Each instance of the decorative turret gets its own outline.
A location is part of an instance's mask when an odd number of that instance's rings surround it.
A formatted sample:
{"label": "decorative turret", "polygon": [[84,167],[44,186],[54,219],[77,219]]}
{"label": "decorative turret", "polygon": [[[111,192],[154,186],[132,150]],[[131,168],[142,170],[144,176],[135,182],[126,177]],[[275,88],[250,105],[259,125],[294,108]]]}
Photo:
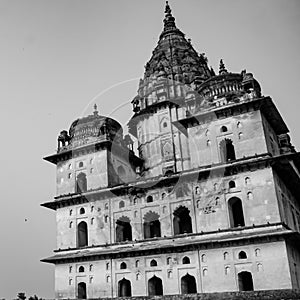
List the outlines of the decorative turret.
{"label": "decorative turret", "polygon": [[220,75],[224,75],[224,74],[228,73],[226,67],[225,69],[225,65],[222,59],[220,61],[219,69],[219,73]]}

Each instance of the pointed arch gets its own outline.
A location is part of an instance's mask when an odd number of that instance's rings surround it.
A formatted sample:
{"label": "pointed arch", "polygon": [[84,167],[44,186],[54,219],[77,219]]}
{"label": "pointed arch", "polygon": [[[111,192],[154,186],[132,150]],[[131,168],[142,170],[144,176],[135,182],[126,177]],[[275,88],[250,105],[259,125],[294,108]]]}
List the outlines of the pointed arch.
{"label": "pointed arch", "polygon": [[152,211],[149,211],[149,212],[145,214],[144,219],[143,227],[144,229],[144,238],[150,238],[161,237],[161,225],[159,219],[160,216],[156,213]]}
{"label": "pointed arch", "polygon": [[88,245],[88,230],[87,223],[84,221],[82,221],[78,224],[77,229],[77,247],[84,247]]}
{"label": "pointed arch", "polygon": [[236,159],[235,150],[232,140],[227,138],[223,140],[222,140],[219,145],[220,149],[221,162],[225,162],[234,160]]}
{"label": "pointed arch", "polygon": [[181,294],[188,294],[197,293],[196,281],[194,276],[192,276],[187,273],[186,275],[181,278]]}
{"label": "pointed arch", "polygon": [[125,216],[123,216],[117,220],[116,223],[116,242],[132,241],[132,229],[129,218]]}
{"label": "pointed arch", "polygon": [[245,225],[244,216],[241,198],[233,197],[229,199],[228,204],[229,215],[230,223],[230,227],[246,226]]}
{"label": "pointed arch", "polygon": [[87,190],[87,178],[85,173],[82,172],[78,174],[76,180],[76,193],[80,193],[88,191]]}
{"label": "pointed arch", "polygon": [[87,299],[86,288],[86,284],[85,282],[81,282],[79,283],[78,284],[77,291],[78,295],[78,299]]}
{"label": "pointed arch", "polygon": [[162,280],[154,275],[151,279],[148,280],[148,295],[151,296],[156,296],[163,295],[163,287]]}
{"label": "pointed arch", "polygon": [[174,216],[173,219],[174,235],[177,235],[187,233],[192,233],[192,223],[191,218],[189,213],[190,213],[189,209],[184,206],[180,206],[180,207],[176,209],[173,213]]}
{"label": "pointed arch", "polygon": [[238,279],[239,291],[253,291],[254,289],[252,276],[251,272],[245,271],[241,271],[243,272],[238,273]]}
{"label": "pointed arch", "polygon": [[124,278],[118,282],[118,297],[130,297],[132,296],[131,291],[131,282],[128,280]]}

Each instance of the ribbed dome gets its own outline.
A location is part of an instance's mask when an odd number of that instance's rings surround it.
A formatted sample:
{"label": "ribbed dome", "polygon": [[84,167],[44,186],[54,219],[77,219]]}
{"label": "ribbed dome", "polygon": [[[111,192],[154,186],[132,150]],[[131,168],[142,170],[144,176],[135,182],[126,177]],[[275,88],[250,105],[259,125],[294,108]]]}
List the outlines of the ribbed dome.
{"label": "ribbed dome", "polygon": [[123,130],[121,125],[115,120],[111,118],[104,116],[98,114],[97,108],[95,105],[95,110],[93,114],[76,120],[70,125],[69,133],[66,131],[62,131],[57,139],[62,143],[62,147],[57,150],[62,151],[72,149],[87,144],[94,143],[98,141],[107,140],[117,142],[122,140],[123,136]]}

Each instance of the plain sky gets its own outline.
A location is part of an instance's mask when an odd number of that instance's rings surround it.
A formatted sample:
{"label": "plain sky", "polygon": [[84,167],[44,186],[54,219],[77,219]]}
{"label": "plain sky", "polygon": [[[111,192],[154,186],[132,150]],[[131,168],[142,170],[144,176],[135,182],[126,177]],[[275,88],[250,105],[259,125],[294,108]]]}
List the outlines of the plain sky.
{"label": "plain sky", "polygon": [[[55,166],[42,160],[44,156],[55,153],[57,136],[60,130],[68,128],[75,118],[92,113],[92,106],[96,101],[101,114],[112,116],[125,125],[132,114],[130,103],[136,93],[139,78],[143,76],[144,66],[149,59],[161,33],[165,2],[161,0],[128,0],[124,1],[110,0],[47,0],[30,0],[24,1],[0,0],[0,87],[1,117],[0,121],[2,136],[0,161],[1,171],[0,265],[1,269],[0,298],[12,299],[22,290],[29,296],[34,294],[46,298],[54,298],[54,268],[51,264],[40,263],[40,259],[51,255],[55,245],[56,228],[54,211],[40,207],[40,203],[51,201],[55,195]],[[252,1],[234,0],[170,0],[170,4],[178,26],[186,35],[199,53],[205,52],[210,64],[217,72],[220,58],[224,59],[227,69],[232,72],[239,72],[243,69],[252,72],[261,85],[263,94],[272,97],[288,126],[296,148],[300,148],[299,88],[300,80],[300,0],[256,0]]]}

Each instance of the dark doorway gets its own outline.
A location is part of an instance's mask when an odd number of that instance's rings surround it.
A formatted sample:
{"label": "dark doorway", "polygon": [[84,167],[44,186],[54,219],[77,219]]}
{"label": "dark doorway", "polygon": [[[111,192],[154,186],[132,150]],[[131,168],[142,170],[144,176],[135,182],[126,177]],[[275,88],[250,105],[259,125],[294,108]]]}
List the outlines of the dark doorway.
{"label": "dark doorway", "polygon": [[131,297],[131,285],[130,281],[124,278],[118,282],[118,297]]}
{"label": "dark doorway", "polygon": [[238,277],[239,291],[252,291],[254,290],[253,283],[252,274],[249,272],[245,271],[238,273]]}
{"label": "dark doorway", "polygon": [[163,295],[163,289],[162,280],[159,278],[155,276],[153,276],[148,282],[148,292],[149,296],[154,296]]}
{"label": "dark doorway", "polygon": [[245,226],[244,216],[243,211],[242,203],[240,199],[236,197],[232,197],[228,202],[228,206],[230,222],[230,227],[234,227]]}
{"label": "dark doorway", "polygon": [[224,162],[231,161],[236,159],[234,146],[231,140],[229,139],[225,139],[221,141],[219,147],[220,145],[220,151],[221,161]]}
{"label": "dark doorway", "polygon": [[87,299],[86,290],[86,283],[82,282],[81,282],[79,283],[78,284],[78,299]]}
{"label": "dark doorway", "polygon": [[175,210],[173,214],[174,216],[173,221],[174,231],[174,235],[177,235],[187,233],[192,233],[192,225],[191,218],[189,214],[189,210],[185,207],[184,206],[180,206],[179,208]]}
{"label": "dark doorway", "polygon": [[144,217],[144,238],[150,238],[161,237],[161,228],[159,219],[159,215],[155,213],[150,211]]}
{"label": "dark doorway", "polygon": [[84,247],[88,245],[88,236],[87,223],[83,221],[82,221],[78,224],[77,231],[77,246],[80,247]]}
{"label": "dark doorway", "polygon": [[84,173],[79,173],[77,177],[76,184],[76,192],[79,193],[86,192],[87,190],[87,181],[86,174]]}
{"label": "dark doorway", "polygon": [[117,226],[116,227],[116,242],[131,241],[132,241],[132,229],[130,223],[130,219],[127,217],[122,217],[116,221]]}
{"label": "dark doorway", "polygon": [[197,293],[197,290],[195,277],[192,276],[188,274],[187,274],[181,278],[181,293],[184,294],[188,294]]}

